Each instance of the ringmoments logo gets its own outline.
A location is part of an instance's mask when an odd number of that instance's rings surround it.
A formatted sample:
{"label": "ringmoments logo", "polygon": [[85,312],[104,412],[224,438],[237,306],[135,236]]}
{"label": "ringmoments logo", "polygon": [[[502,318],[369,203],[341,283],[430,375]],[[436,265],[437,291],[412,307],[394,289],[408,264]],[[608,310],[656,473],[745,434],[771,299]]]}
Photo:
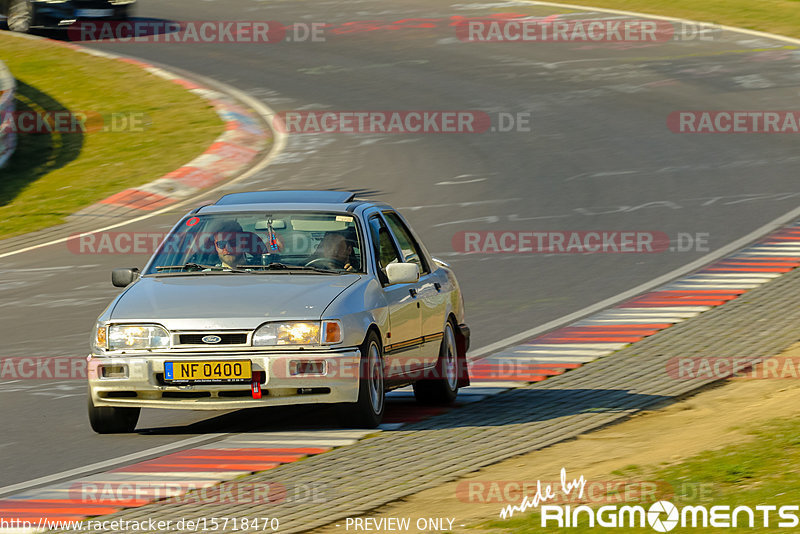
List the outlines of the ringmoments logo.
{"label": "ringmoments logo", "polygon": [[726,505],[707,506],[703,505],[678,507],[669,501],[658,501],[646,509],[640,505],[628,506],[609,505],[594,509],[586,505],[576,506],[542,505],[541,510],[541,528],[551,527],[584,529],[597,527],[608,528],[644,528],[648,526],[656,532],[669,532],[679,526],[683,528],[735,528],[739,527],[758,528],[796,528],[800,523],[798,515],[799,506],[793,505],[777,506],[773,505],[739,506],[733,507]]}
{"label": "ringmoments logo", "polygon": [[557,527],[584,530],[588,528],[645,528],[649,526],[655,532],[669,532],[679,526],[683,528],[734,528],[738,527],[761,528],[796,528],[800,524],[799,505],[786,505],[780,506],[764,504],[753,506],[742,505],[733,507],[728,505],[687,505],[680,508],[670,501],[660,500],[647,507],[640,505],[612,504],[594,508],[587,505],[570,505],[542,504],[556,500],[559,493],[583,500],[588,481],[582,476],[568,481],[566,470],[562,467],[560,481],[553,490],[553,485],[537,481],[533,495],[526,494],[518,505],[507,505],[500,510],[500,518],[505,519],[532,508],[540,507],[540,525],[543,529]]}

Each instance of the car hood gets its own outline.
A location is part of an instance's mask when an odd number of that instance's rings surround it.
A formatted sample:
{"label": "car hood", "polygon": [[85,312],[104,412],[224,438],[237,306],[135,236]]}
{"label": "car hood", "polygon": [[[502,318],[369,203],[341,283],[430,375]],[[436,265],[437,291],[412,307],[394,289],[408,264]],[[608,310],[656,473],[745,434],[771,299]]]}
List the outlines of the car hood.
{"label": "car hood", "polygon": [[169,323],[169,328],[203,329],[208,328],[241,328],[254,327],[268,320],[295,319],[318,319],[331,302],[346,289],[361,278],[357,274],[332,275],[300,274],[216,274],[210,275],[143,277],[120,296],[112,310],[110,319],[115,322],[125,320]]}

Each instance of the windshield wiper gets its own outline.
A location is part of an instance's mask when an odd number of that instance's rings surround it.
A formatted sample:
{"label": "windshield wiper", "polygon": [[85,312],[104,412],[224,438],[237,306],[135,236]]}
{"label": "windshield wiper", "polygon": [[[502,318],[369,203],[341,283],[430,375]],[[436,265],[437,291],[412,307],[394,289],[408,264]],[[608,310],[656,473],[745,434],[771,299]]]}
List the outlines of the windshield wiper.
{"label": "windshield wiper", "polygon": [[278,262],[273,262],[263,266],[247,266],[250,267],[256,267],[267,270],[296,270],[311,271],[329,274],[339,274],[339,271],[329,269],[325,269],[312,266],[291,265]]}
{"label": "windshield wiper", "polygon": [[202,271],[206,270],[224,272],[232,272],[243,273],[248,271],[242,270],[243,269],[206,265],[190,262],[183,265],[163,266],[157,266],[155,267],[157,271],[172,269],[177,269],[186,270],[190,272]]}

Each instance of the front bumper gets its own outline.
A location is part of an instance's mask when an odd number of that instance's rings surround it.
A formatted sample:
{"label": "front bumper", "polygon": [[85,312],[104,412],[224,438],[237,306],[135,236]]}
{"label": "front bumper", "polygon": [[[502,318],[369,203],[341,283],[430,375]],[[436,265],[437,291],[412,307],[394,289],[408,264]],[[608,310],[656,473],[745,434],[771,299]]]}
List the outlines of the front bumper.
{"label": "front bumper", "polygon": [[[214,410],[238,409],[252,407],[324,403],[356,402],[358,398],[360,351],[356,348],[321,352],[297,351],[275,353],[255,352],[226,352],[191,354],[171,354],[159,353],[104,357],[89,356],[87,370],[90,395],[95,406],[168,408],[173,409]],[[234,361],[250,360],[253,372],[260,372],[261,399],[252,398],[250,383],[230,383],[179,385],[171,384],[164,380],[164,363],[168,361],[222,361]],[[324,373],[292,374],[297,361],[304,362],[324,362]],[[104,377],[103,366],[125,368],[125,378]]]}

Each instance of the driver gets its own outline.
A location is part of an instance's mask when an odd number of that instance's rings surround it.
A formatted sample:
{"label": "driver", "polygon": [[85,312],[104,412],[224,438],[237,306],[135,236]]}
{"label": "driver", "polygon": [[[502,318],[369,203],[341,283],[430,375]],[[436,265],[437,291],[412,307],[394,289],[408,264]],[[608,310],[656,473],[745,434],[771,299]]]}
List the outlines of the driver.
{"label": "driver", "polygon": [[219,259],[216,265],[228,268],[235,268],[237,265],[246,264],[247,260],[244,253],[240,248],[239,237],[244,233],[238,222],[231,220],[226,221],[222,221],[212,227],[210,230],[213,235],[215,250]]}
{"label": "driver", "polygon": [[344,233],[338,232],[329,232],[324,237],[320,243],[315,256],[320,259],[327,259],[335,268],[342,269],[349,271],[357,271],[356,267],[350,264],[354,243],[352,239]]}

